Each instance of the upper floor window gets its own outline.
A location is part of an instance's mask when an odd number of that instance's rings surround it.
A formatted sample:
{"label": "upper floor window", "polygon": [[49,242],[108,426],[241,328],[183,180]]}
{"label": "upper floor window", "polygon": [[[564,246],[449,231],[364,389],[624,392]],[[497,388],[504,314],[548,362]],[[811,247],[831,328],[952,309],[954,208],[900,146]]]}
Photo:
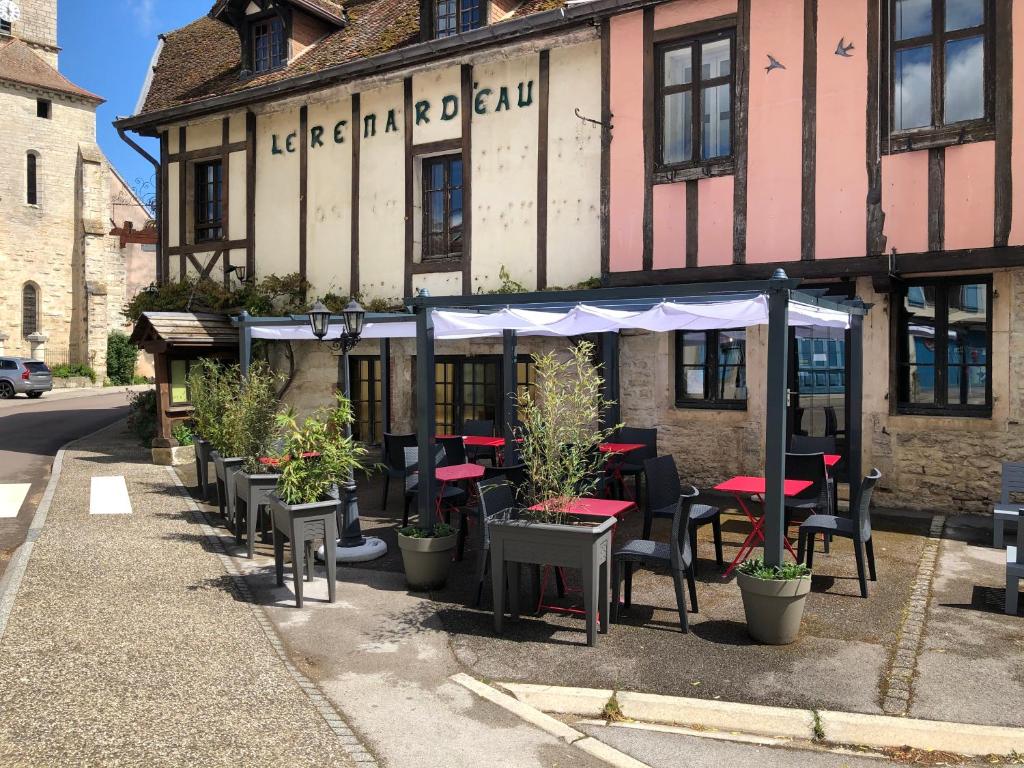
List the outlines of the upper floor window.
{"label": "upper floor window", "polygon": [[287,57],[287,52],[283,21],[277,15],[253,23],[251,37],[253,48],[253,71],[258,74],[279,68],[285,65]]}
{"label": "upper floor window", "polygon": [[676,359],[675,364],[676,404],[680,407],[696,407],[726,409],[745,409],[747,397],[745,350],[745,329],[716,331],[680,331],[676,333]]}
{"label": "upper floor window", "polygon": [[463,248],[463,169],[461,152],[426,158],[422,161],[423,227],[422,259],[426,260],[461,256]]}
{"label": "upper floor window", "polygon": [[479,28],[483,23],[483,14],[484,2],[480,0],[434,0],[434,38],[442,38]]}
{"label": "upper floor window", "polygon": [[907,413],[946,413],[952,415],[988,415],[991,408],[991,283],[988,277],[948,278],[908,283],[897,295],[898,317],[896,355],[897,377],[897,410]]}
{"label": "upper floor window", "polygon": [[39,197],[38,192],[38,154],[30,152],[26,157],[26,203],[30,205],[37,205]]}
{"label": "upper floor window", "polygon": [[221,239],[223,235],[222,219],[223,215],[222,199],[223,189],[221,160],[215,160],[195,164],[195,242],[201,242]]}
{"label": "upper floor window", "polygon": [[730,157],[732,153],[733,80],[734,32],[729,30],[656,47],[656,81],[657,165],[662,168],[686,167]]}
{"label": "upper floor window", "polygon": [[52,102],[47,99],[37,99],[37,117],[45,119],[51,119],[52,115]]}
{"label": "upper floor window", "polygon": [[891,0],[889,25],[891,82],[890,123],[892,133],[967,124],[990,118],[992,113],[990,90],[991,50],[991,9],[989,0]]}
{"label": "upper floor window", "polygon": [[39,329],[38,294],[38,289],[33,283],[27,283],[23,286],[22,301],[22,333],[23,337],[27,337],[32,334],[36,333]]}

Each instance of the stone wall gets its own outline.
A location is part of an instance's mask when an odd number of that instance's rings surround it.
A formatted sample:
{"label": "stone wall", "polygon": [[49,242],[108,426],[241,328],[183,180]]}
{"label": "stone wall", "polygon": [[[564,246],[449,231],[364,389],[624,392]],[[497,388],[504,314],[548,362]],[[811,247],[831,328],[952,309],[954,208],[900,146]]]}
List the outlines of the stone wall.
{"label": "stone wall", "polygon": [[42,58],[55,68],[58,64],[57,31],[57,0],[16,0],[20,10],[20,20],[12,25],[12,34],[30,44]]}

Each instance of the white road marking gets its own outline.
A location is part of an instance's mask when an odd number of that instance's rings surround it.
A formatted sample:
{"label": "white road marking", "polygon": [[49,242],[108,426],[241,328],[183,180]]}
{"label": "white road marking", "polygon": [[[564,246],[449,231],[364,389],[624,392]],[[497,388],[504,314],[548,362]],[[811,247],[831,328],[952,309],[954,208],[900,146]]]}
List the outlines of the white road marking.
{"label": "white road marking", "polygon": [[90,515],[114,515],[133,514],[124,476],[100,476],[91,478]]}
{"label": "white road marking", "polygon": [[28,482],[24,484],[4,484],[0,485],[0,518],[16,518],[31,486]]}

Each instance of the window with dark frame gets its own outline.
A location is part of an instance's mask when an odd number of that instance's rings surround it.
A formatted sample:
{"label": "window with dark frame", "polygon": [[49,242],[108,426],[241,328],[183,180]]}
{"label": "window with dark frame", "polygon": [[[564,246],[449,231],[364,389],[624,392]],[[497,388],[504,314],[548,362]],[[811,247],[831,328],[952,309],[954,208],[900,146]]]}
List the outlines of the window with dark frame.
{"label": "window with dark frame", "polygon": [[26,337],[37,332],[39,328],[38,288],[33,283],[27,283],[23,286],[22,297],[22,336]]}
{"label": "window with dark frame", "polygon": [[38,163],[38,156],[34,153],[29,152],[26,157],[26,203],[30,205],[38,205],[38,181],[37,177]]}
{"label": "window with dark frame", "polygon": [[44,119],[51,119],[52,113],[52,102],[47,99],[37,99],[37,117]]}
{"label": "window with dark frame", "polygon": [[676,331],[676,358],[675,363],[676,403],[678,407],[691,407],[721,409],[745,409],[747,399],[745,330]]}
{"label": "window with dark frame", "polygon": [[[499,430],[503,422],[504,402],[501,392],[501,380],[502,358],[498,356],[480,356],[476,357],[449,357],[435,361],[435,407],[436,429],[438,434],[460,434],[466,420],[493,420]],[[518,356],[516,367],[517,391],[521,393],[536,384],[536,370],[532,356]]]}
{"label": "window with dark frame", "polygon": [[222,197],[223,193],[222,160],[216,160],[198,163],[194,166],[195,182],[195,242],[204,242],[218,240],[223,237],[222,219],[223,215]]}
{"label": "window with dark frame", "polygon": [[350,356],[350,381],[354,419],[352,427],[353,437],[358,441],[371,445],[382,444],[383,424],[381,361],[379,357],[363,356]]}
{"label": "window with dark frame", "polygon": [[483,25],[483,10],[485,6],[483,0],[435,0],[434,5],[433,34],[434,38],[444,38],[479,28]]}
{"label": "window with dark frame", "polygon": [[896,331],[896,361],[897,411],[903,413],[988,416],[991,412],[992,285],[990,276],[946,278],[908,282],[896,293],[894,304],[899,308]]}
{"label": "window with dark frame", "polygon": [[463,172],[461,153],[424,158],[422,162],[422,218],[423,222],[422,261],[461,257],[463,249]]}
{"label": "window with dark frame", "polygon": [[734,30],[726,30],[694,38],[658,45],[655,50],[656,70],[656,159],[659,169],[685,168],[727,159],[732,156],[733,134],[733,86]]}
{"label": "window with dark frame", "polygon": [[993,113],[992,80],[992,8],[990,0],[889,0],[889,59],[891,87],[889,94],[889,124],[891,134],[934,131],[950,126],[962,128],[975,124],[991,122]]}
{"label": "window with dark frame", "polygon": [[287,59],[287,49],[284,31],[284,24],[281,18],[276,16],[253,22],[251,29],[253,72],[257,74],[270,71],[285,66]]}

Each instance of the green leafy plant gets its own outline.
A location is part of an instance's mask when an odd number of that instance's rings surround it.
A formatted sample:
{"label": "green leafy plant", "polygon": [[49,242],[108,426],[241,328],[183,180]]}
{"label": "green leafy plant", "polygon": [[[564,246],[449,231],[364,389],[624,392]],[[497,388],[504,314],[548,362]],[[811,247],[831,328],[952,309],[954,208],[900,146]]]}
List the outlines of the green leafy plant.
{"label": "green leafy plant", "polygon": [[138,348],[130,342],[129,337],[119,330],[114,330],[109,333],[107,341],[107,376],[111,384],[116,386],[132,384],[133,380],[138,353]]}
{"label": "green leafy plant", "polygon": [[230,368],[213,359],[204,358],[193,362],[188,375],[188,386],[193,409],[192,416],[196,432],[224,457],[232,455],[224,452],[228,449],[228,437],[225,417],[228,405],[240,388],[237,367]]}
{"label": "green leafy plant", "polygon": [[136,385],[144,385],[152,383],[148,377],[140,375],[134,375],[132,378],[131,384]]}
{"label": "green leafy plant", "polygon": [[95,370],[86,364],[78,363],[73,364],[63,364],[55,366],[51,369],[51,373],[54,378],[60,378],[64,379],[76,377],[84,377],[89,378],[91,382],[95,383],[97,376]]}
{"label": "green leafy plant", "polygon": [[232,455],[244,457],[243,469],[250,474],[260,470],[259,458],[271,455],[273,443],[277,436],[277,416],[282,407],[276,393],[280,378],[266,363],[258,362],[252,365],[237,397],[227,407],[225,417],[228,422],[229,440],[229,450],[233,451]]}
{"label": "green leafy plant", "polygon": [[152,285],[137,294],[125,307],[122,315],[133,324],[146,311],[196,311],[221,312],[246,310],[251,314],[259,316],[277,316],[304,312],[308,305],[307,294],[311,285],[296,272],[285,276],[269,275],[256,283],[250,282],[233,289],[225,288],[222,282],[209,279],[187,278],[183,280]]}
{"label": "green leafy plant", "polygon": [[333,485],[344,480],[353,472],[364,469],[363,460],[367,453],[365,448],[348,435],[353,418],[351,402],[339,391],[334,408],[323,408],[300,422],[292,410],[277,415],[277,425],[283,436],[283,450],[280,460],[281,474],[277,483],[277,494],[287,504],[315,503],[325,499]]}
{"label": "green leafy plant", "polygon": [[173,427],[172,432],[173,436],[180,446],[184,446],[193,445],[194,437],[192,431],[186,423],[182,422],[179,422]]}
{"label": "green leafy plant", "polygon": [[787,563],[777,566],[768,566],[761,557],[755,557],[747,560],[738,567],[738,571],[748,576],[763,580],[793,580],[810,576],[812,571],[803,563]]}
{"label": "green leafy plant", "polygon": [[128,392],[129,408],[128,427],[139,439],[145,447],[150,447],[157,433],[157,398],[155,390],[151,389],[140,392]]}
{"label": "green leafy plant", "polygon": [[440,538],[452,535],[456,532],[451,526],[445,523],[436,523],[432,529],[426,529],[414,526],[409,526],[398,529],[399,534],[411,538],[419,539],[430,538]]}
{"label": "green leafy plant", "polygon": [[602,396],[603,381],[599,369],[592,361],[594,346],[591,342],[582,342],[571,348],[568,358],[561,358],[550,352],[535,356],[536,385],[518,393],[516,399],[521,425],[514,430],[520,441],[521,454],[530,481],[524,491],[522,500],[524,507],[544,503],[546,509],[536,517],[546,522],[563,523],[568,505],[575,499],[592,492],[603,472],[605,459],[598,449],[599,444],[607,440],[617,427],[603,428],[599,426],[611,403]]}

